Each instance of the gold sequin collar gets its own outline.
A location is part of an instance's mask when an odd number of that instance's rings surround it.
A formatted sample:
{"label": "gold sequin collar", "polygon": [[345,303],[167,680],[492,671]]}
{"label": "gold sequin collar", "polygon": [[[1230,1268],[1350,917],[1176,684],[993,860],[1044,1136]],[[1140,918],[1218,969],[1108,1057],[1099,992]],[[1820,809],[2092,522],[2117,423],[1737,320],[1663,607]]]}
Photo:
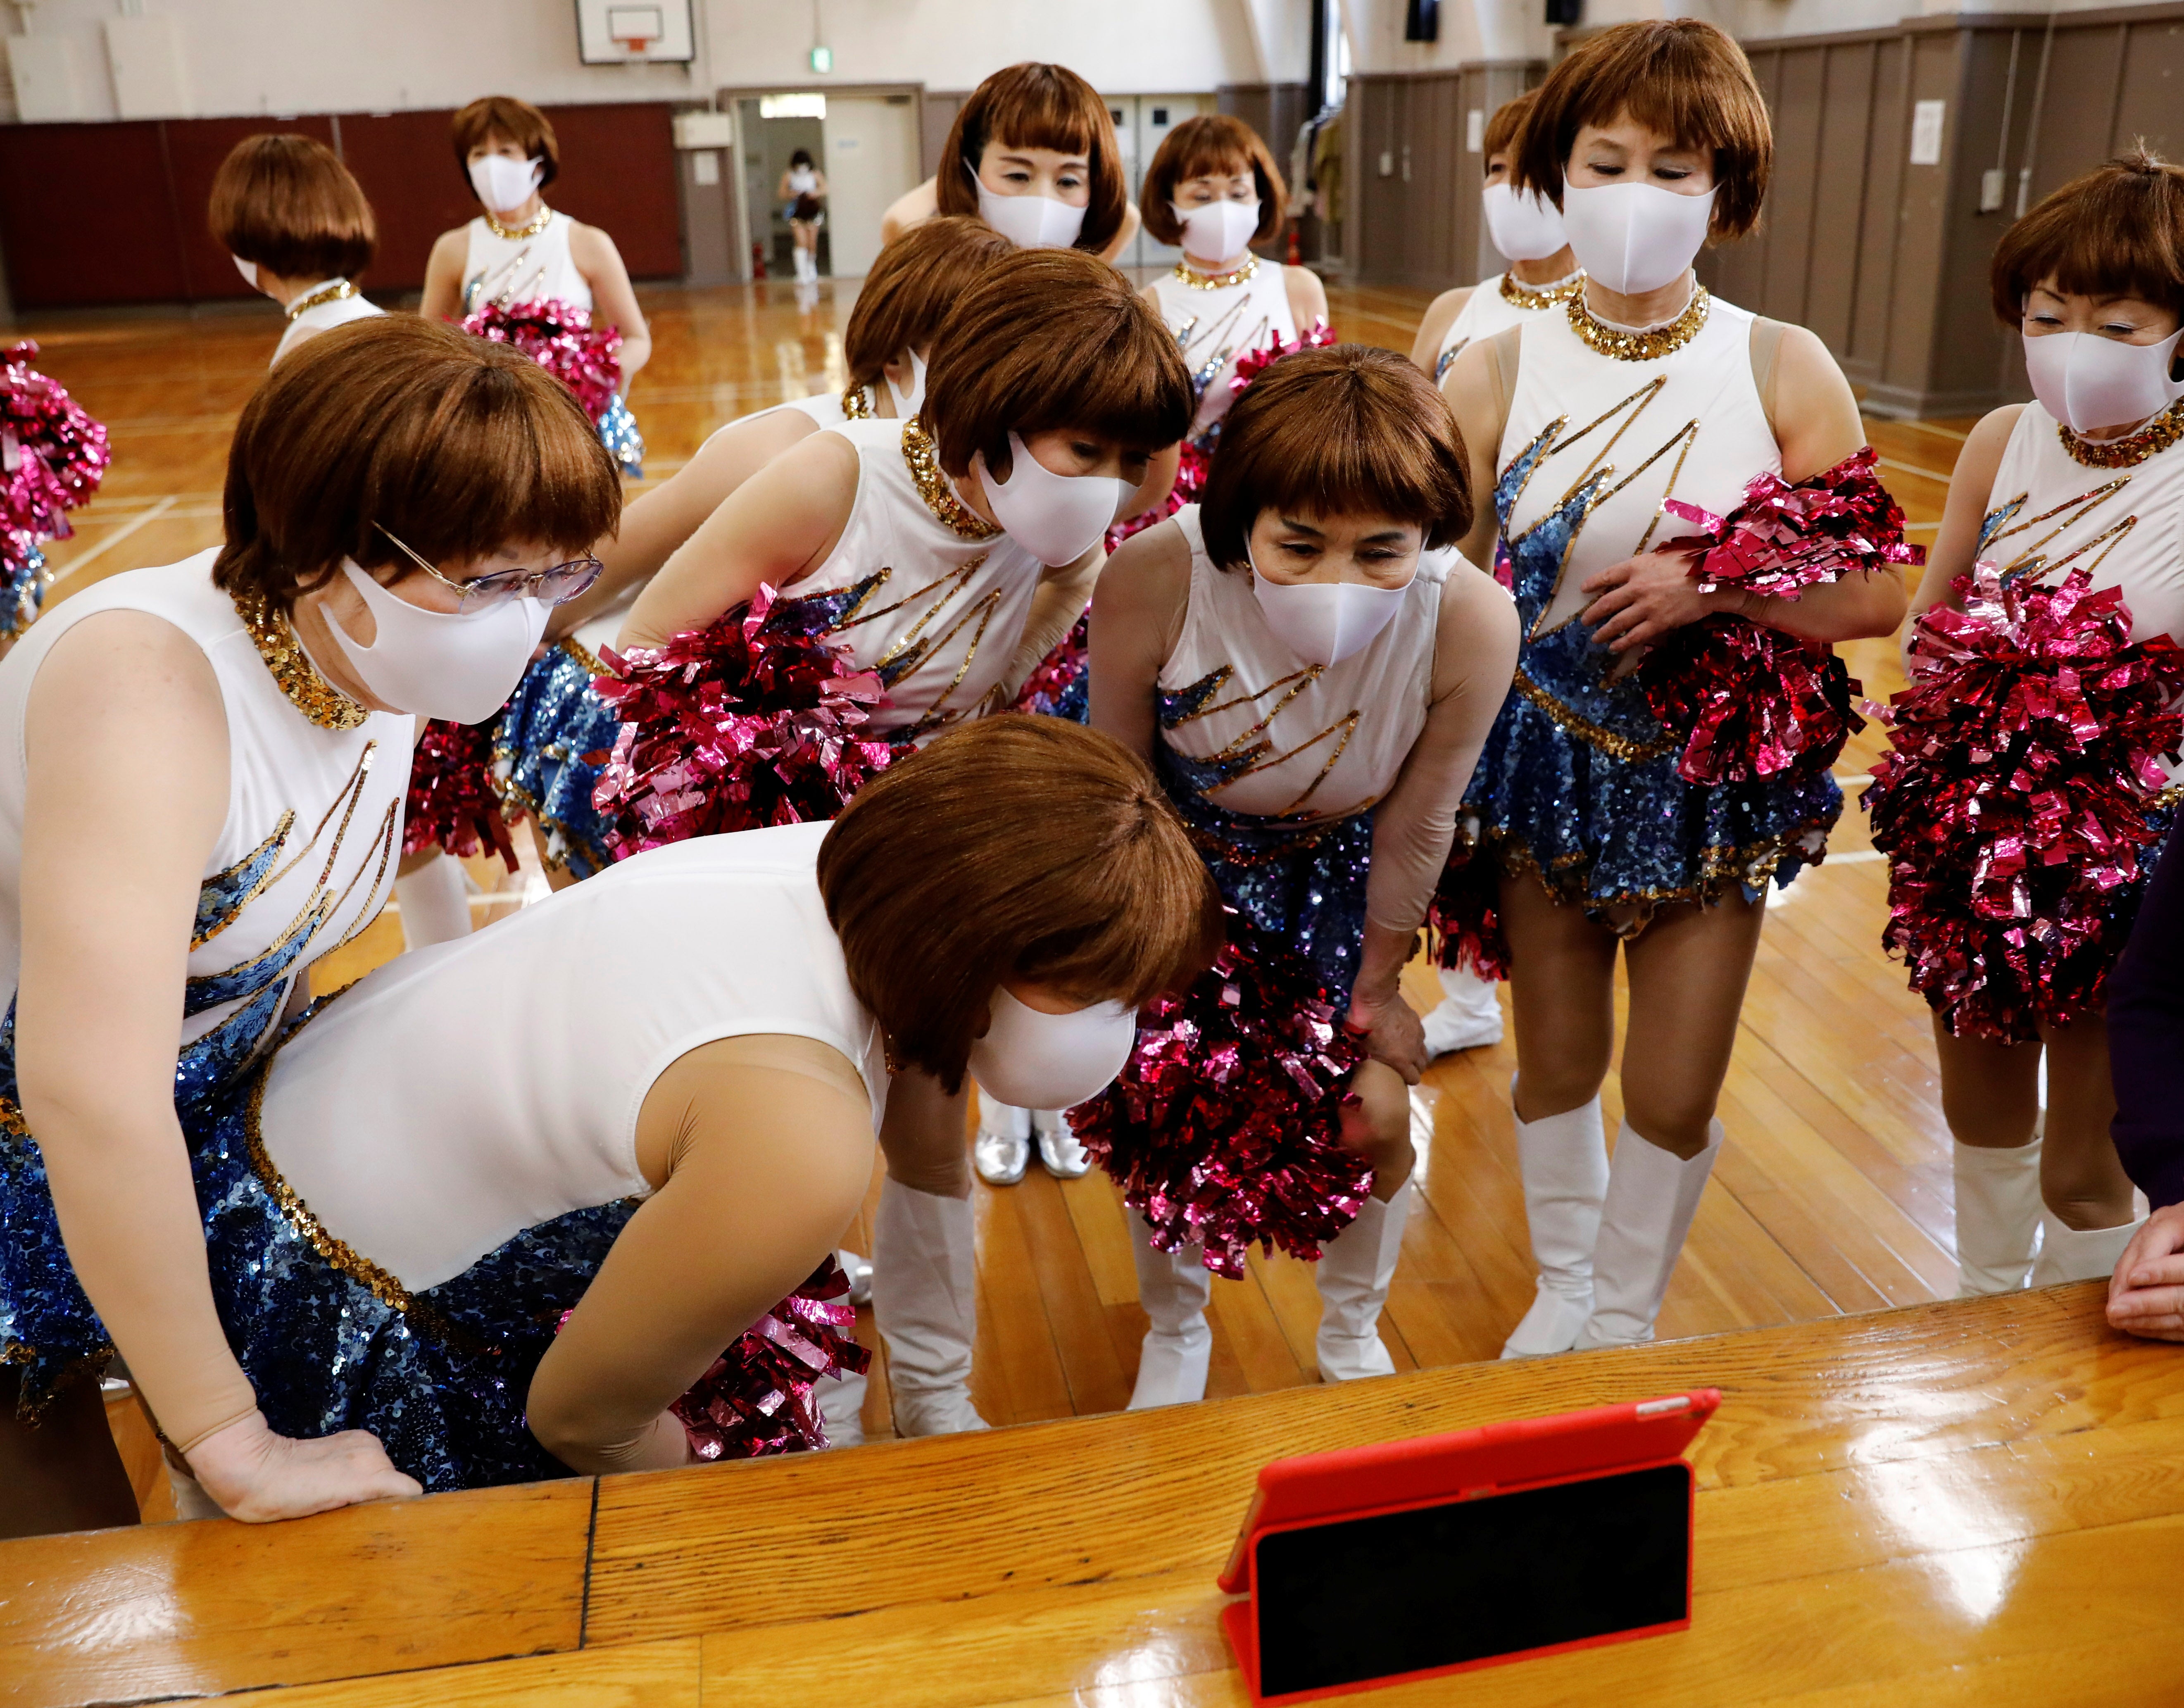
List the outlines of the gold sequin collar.
{"label": "gold sequin collar", "polygon": [[2133,433],[2121,438],[2107,441],[2090,441],[2075,433],[2065,422],[2057,422],[2058,438],[2067,454],[2081,465],[2097,468],[2118,468],[2132,466],[2176,444],[2184,435],[2184,400],[2180,400]]}
{"label": "gold sequin collar", "polygon": [[956,497],[939,463],[936,448],[917,418],[913,417],[905,423],[902,437],[903,456],[918,490],[931,513],[963,539],[976,542],[997,537],[1004,530],[979,518]]}
{"label": "gold sequin collar", "polygon": [[347,278],[337,278],[314,288],[289,304],[286,311],[287,318],[292,322],[309,309],[329,303],[347,299],[357,295],[357,287]]}
{"label": "gold sequin collar", "polygon": [[1659,360],[1691,342],[1706,322],[1711,298],[1703,286],[1694,281],[1691,300],[1674,321],[1638,332],[1615,326],[1597,318],[1589,309],[1580,287],[1568,300],[1567,311],[1573,329],[1590,348],[1611,359],[1627,361]]}
{"label": "gold sequin collar", "polygon": [[1248,254],[1244,262],[1231,271],[1211,275],[1197,272],[1190,267],[1186,259],[1179,259],[1173,270],[1174,277],[1186,287],[1209,292],[1229,287],[1247,282],[1256,276],[1259,264],[1256,255]]}
{"label": "gold sequin collar", "polygon": [[862,385],[853,384],[844,392],[841,400],[846,419],[855,420],[874,419],[872,406]]}
{"label": "gold sequin collar", "polygon": [[274,680],[291,703],[315,726],[345,732],[361,727],[370,716],[370,710],[326,682],[306,654],[285,615],[276,609],[262,593],[240,592],[231,596],[238,615]]}
{"label": "gold sequin collar", "polygon": [[1560,281],[1536,287],[1526,285],[1516,278],[1513,271],[1502,274],[1498,291],[1502,298],[1518,309],[1536,312],[1570,300],[1580,295],[1586,276],[1581,270]]}
{"label": "gold sequin collar", "polygon": [[543,231],[553,218],[553,209],[542,204],[539,213],[523,225],[513,227],[502,225],[490,209],[482,210],[482,216],[490,231],[495,236],[505,240],[521,240],[536,236]]}

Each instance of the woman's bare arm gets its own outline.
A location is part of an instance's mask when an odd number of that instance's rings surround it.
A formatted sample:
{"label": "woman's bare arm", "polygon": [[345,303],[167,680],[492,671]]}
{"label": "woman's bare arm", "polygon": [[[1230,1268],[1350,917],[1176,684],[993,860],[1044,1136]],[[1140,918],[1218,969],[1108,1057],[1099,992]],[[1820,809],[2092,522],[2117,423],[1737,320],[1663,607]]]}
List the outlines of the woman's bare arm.
{"label": "woman's bare arm", "polygon": [[906,192],[892,203],[883,216],[882,229],[883,248],[894,241],[907,229],[937,214],[937,180],[929,177]]}
{"label": "woman's bare arm", "polygon": [[722,615],[754,597],[761,583],[785,587],[822,564],[838,540],[854,505],[860,471],[856,450],[839,434],[819,431],[773,459],[730,495],[668,559],[639,597],[616,640],[617,648],[659,644],[675,634],[705,628]]}
{"label": "woman's bare arm", "polygon": [[1493,502],[1499,447],[1506,423],[1509,397],[1503,382],[1514,383],[1520,328],[1513,328],[1490,339],[1473,341],[1458,355],[1440,385],[1453,411],[1469,459],[1474,515],[1473,526],[1457,547],[1473,565],[1489,567],[1494,563],[1499,523]]}
{"label": "woman's bare arm", "polygon": [[652,350],[652,337],[621,256],[610,236],[599,228],[576,223],[571,234],[571,259],[593,292],[594,324],[612,325],[621,331],[621,393],[626,396],[636,375],[647,364]]}
{"label": "woman's bare arm", "polygon": [[1192,556],[1180,529],[1169,520],[1127,539],[1105,566],[1093,598],[1089,662],[1091,724],[1150,760],[1156,737],[1156,699],[1157,678],[1180,633],[1189,596]]}
{"label": "woman's bare arm", "polygon": [[[692,1050],[671,1065],[644,1096],[638,1120],[638,1154],[666,1157],[665,1182],[626,1225],[573,1315],[540,1362],[529,1390],[526,1416],[534,1435],[557,1457],[579,1472],[601,1473],[682,1464],[688,1456],[682,1427],[666,1410],[731,1344],[813,1272],[853,1218],[872,1177],[874,1141],[871,1105],[846,1059],[809,1039],[727,1039]],[[760,1042],[832,1056],[839,1071],[808,1072],[751,1064],[745,1047]]]}
{"label": "woman's bare arm", "polygon": [[418,313],[426,320],[460,320],[462,316],[462,273],[468,257],[468,236],[465,228],[459,227],[443,233],[437,239],[431,252]]}
{"label": "woman's bare arm", "polygon": [[1411,352],[1412,362],[1431,376],[1448,331],[1468,301],[1474,287],[1466,287],[1443,292],[1431,302],[1421,323]]}
{"label": "woman's bare arm", "polygon": [[1317,274],[1307,268],[1284,264],[1282,269],[1285,290],[1293,320],[1301,333],[1309,330],[1315,323],[1329,320],[1329,310],[1323,284]]}
{"label": "woman's bare arm", "polygon": [[1909,615],[1914,619],[1938,604],[1955,604],[1950,584],[1973,566],[2000,461],[2025,406],[2009,403],[1991,412],[1980,421],[1963,444],[1951,475],[1943,516],[1918,590],[1910,604]]}

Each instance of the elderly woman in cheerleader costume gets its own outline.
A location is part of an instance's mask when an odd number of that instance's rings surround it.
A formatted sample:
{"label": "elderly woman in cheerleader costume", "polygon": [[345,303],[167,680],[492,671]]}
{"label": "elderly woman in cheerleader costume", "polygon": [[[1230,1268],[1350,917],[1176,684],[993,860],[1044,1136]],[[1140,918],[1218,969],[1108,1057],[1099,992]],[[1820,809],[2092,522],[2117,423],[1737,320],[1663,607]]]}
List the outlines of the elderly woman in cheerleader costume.
{"label": "elderly woman in cheerleader costume", "polygon": [[214,239],[230,252],[245,281],[281,308],[287,323],[271,357],[276,362],[319,331],[384,312],[361,294],[356,282],[376,252],[376,220],[359,185],[338,157],[323,144],[304,136],[286,133],[247,137],[234,147],[214,175],[207,220]]}
{"label": "elderly woman in cheerleader costume", "polygon": [[1518,637],[1509,595],[1451,549],[1471,518],[1466,458],[1448,409],[1415,367],[1394,353],[1351,345],[1282,357],[1229,412],[1201,503],[1126,542],[1101,579],[1092,632],[1094,723],[1150,758],[1233,911],[1228,946],[1197,986],[1145,1013],[1131,1060],[1112,1090],[1072,1115],[1086,1145],[1126,1190],[1142,1299],[1150,1322],[1130,1405],[1139,1408],[1201,1398],[1210,1360],[1209,1271],[1240,1276],[1245,1251],[1261,1240],[1316,1260],[1323,1306],[1316,1352],[1329,1382],[1392,1372],[1376,1327],[1399,1255],[1412,1162],[1407,1091],[1426,1064],[1417,1018],[1396,988],[1451,846],[1456,808],[1507,687]]}
{"label": "elderly woman in cheerleader costume", "polygon": [[11,993],[0,1038],[0,1366],[8,1373],[0,1417],[0,1524],[33,1532],[131,1522],[136,1509],[105,1423],[96,1376],[117,1346],[175,1458],[231,1514],[274,1518],[415,1488],[366,1433],[277,1429],[221,1332],[192,1174],[189,1123],[239,1082],[304,997],[312,965],[376,917],[393,871],[415,716],[484,717],[521,674],[553,600],[574,594],[597,569],[583,554],[618,515],[620,487],[609,458],[567,393],[526,359],[412,316],[386,316],[326,331],[276,367],[242,412],[226,475],[225,544],[181,563],[108,579],[39,622],[0,668],[0,964]]}
{"label": "elderly woman in cheerleader costume", "polygon": [[[2110,1275],[2137,1231],[2131,1187],[2109,1132],[2116,1112],[2103,999],[2176,799],[2176,725],[2162,712],[2184,687],[2184,392],[2176,359],[2184,298],[2184,172],[2142,152],[2123,156],[2057,190],[2005,234],[1991,264],[1994,312],[2020,335],[2036,401],[1992,411],[1964,442],[1908,638],[1914,685],[1892,708],[1898,748],[1869,793],[1876,843],[1892,854],[1890,945],[1911,960],[1914,984],[1931,1003],[1944,1112],[1953,1136],[1959,1290],[1968,1295]],[[2052,678],[2046,700],[2081,709],[2067,734],[2036,723],[2022,737],[1966,715],[2035,670]],[[1997,837],[2023,836],[2030,860],[2011,918],[1981,918],[1974,897],[1995,887],[1989,863]],[[2050,830],[2018,809],[2053,789],[2068,794],[2072,811]],[[2053,631],[2036,652],[2013,637],[2030,623]],[[2059,661],[2084,686],[2051,682]]]}
{"label": "elderly woman in cheerleader costume", "polygon": [[[1513,146],[1512,187],[1558,203],[1585,285],[1565,305],[1465,347],[1446,378],[1480,492],[1492,493],[1462,548],[1513,586],[1526,635],[1514,683],[1469,788],[1444,923],[1461,934],[1507,934],[1519,1069],[1512,1093],[1539,1293],[1504,1349],[1509,1357],[1647,1339],[1723,1138],[1714,1113],[1764,915],[1763,892],[1820,857],[1841,797],[1827,769],[1847,732],[1848,689],[1829,643],[1891,631],[1902,615],[1900,515],[1873,480],[1852,392],[1818,338],[1712,298],[1691,267],[1702,242],[1741,236],[1758,220],[1772,154],[1767,110],[1740,48],[1713,25],[1690,20],[1619,24],[1589,39],[1551,71]],[[1622,1077],[1624,1125],[1609,1163],[1598,1098],[1613,1047],[1613,975],[1624,957],[1631,993]],[[1797,548],[1752,544],[1790,532]]]}

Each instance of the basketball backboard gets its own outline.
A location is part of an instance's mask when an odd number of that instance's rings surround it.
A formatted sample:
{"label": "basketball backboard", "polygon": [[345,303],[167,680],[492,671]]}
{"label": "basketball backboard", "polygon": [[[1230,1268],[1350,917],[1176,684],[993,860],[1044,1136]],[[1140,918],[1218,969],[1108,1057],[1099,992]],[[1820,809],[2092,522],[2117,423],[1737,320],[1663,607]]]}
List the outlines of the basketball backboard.
{"label": "basketball backboard", "polygon": [[580,56],[584,64],[642,63],[646,62],[688,63],[694,58],[694,31],[690,0],[576,0]]}

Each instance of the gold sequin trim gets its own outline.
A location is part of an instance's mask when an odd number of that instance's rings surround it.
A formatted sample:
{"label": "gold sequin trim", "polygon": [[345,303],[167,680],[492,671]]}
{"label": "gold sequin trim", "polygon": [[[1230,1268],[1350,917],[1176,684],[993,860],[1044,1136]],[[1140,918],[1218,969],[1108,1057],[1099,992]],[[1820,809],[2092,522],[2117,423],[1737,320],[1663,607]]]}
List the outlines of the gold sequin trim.
{"label": "gold sequin trim", "polygon": [[1513,273],[1503,273],[1498,292],[1502,298],[1518,309],[1537,312],[1574,299],[1581,293],[1586,275],[1581,270],[1563,280],[1538,288],[1528,286],[1515,278]]}
{"label": "gold sequin trim", "polygon": [[559,645],[560,649],[594,678],[615,674],[599,657],[572,637],[561,640]]}
{"label": "gold sequin trim", "polygon": [[20,1107],[14,1099],[0,1095],[0,1130],[18,1138],[30,1138],[30,1129]]}
{"label": "gold sequin trim", "polygon": [[539,213],[521,227],[504,226],[489,209],[482,210],[484,221],[493,235],[504,240],[520,240],[532,237],[543,233],[553,218],[553,210],[542,204]]}
{"label": "gold sequin trim", "polygon": [[863,385],[851,385],[842,395],[841,400],[846,420],[856,420],[874,419],[874,411]]}
{"label": "gold sequin trim", "polygon": [[1230,287],[1247,282],[1255,277],[1259,267],[1258,257],[1247,254],[1245,260],[1231,271],[1211,275],[1199,273],[1189,266],[1186,260],[1178,259],[1173,270],[1174,277],[1188,288],[1209,292]]}
{"label": "gold sequin trim", "polygon": [[1651,743],[1638,742],[1608,730],[1584,717],[1537,685],[1519,668],[1513,679],[1513,687],[1568,732],[1626,764],[1644,763],[1663,757],[1675,751],[1676,744],[1673,738]]}
{"label": "gold sequin trim", "polygon": [[292,302],[286,310],[287,318],[292,322],[309,309],[329,303],[348,299],[357,294],[357,287],[348,278],[332,280]]}
{"label": "gold sequin trim", "polygon": [[286,615],[277,610],[262,592],[238,592],[231,596],[237,613],[274,680],[291,703],[316,726],[349,732],[364,726],[372,714],[326,681],[305,654]]}
{"label": "gold sequin trim", "polygon": [[2137,431],[2121,439],[2104,442],[2088,441],[2077,434],[2065,423],[2057,422],[2058,438],[2064,452],[2081,465],[2098,468],[2131,467],[2171,447],[2184,437],[2184,399],[2181,399]]}
{"label": "gold sequin trim", "polygon": [[903,455],[920,494],[931,513],[964,540],[976,542],[1000,537],[1003,530],[976,515],[955,496],[939,463],[936,448],[918,419],[914,417],[905,424],[902,439]]}
{"label": "gold sequin trim", "polygon": [[1573,330],[1591,349],[1613,359],[1635,362],[1661,359],[1683,348],[1695,337],[1708,319],[1711,297],[1704,287],[1694,282],[1691,300],[1677,318],[1663,325],[1641,331],[1630,331],[1608,325],[1594,315],[1585,301],[1582,289],[1573,293],[1567,303],[1567,313]]}

